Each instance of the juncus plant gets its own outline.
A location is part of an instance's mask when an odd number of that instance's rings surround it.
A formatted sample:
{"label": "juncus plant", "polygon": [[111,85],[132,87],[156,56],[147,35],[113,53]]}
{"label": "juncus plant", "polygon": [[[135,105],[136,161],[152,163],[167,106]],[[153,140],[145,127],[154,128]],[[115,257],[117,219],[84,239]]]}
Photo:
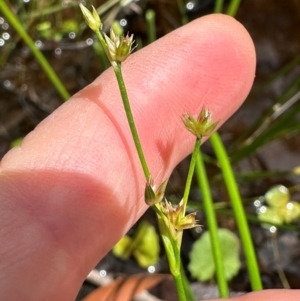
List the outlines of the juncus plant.
{"label": "juncus plant", "polygon": [[217,122],[212,122],[212,116],[210,112],[207,108],[203,108],[198,116],[196,117],[189,113],[183,115],[182,120],[185,127],[189,131],[195,136],[195,143],[192,155],[183,197],[178,205],[171,204],[165,197],[165,191],[167,184],[167,180],[157,185],[153,180],[146,161],[135,124],[127,92],[122,73],[121,65],[127,58],[135,48],[134,43],[133,35],[119,36],[111,29],[109,36],[102,32],[102,23],[99,16],[93,6],[91,11],[81,4],[80,7],[86,22],[90,28],[94,31],[108,59],[114,70],[120,91],[128,122],[145,177],[145,202],[154,209],[157,217],[160,233],[166,252],[168,258],[170,269],[174,279],[180,301],[186,301],[187,297],[181,265],[180,252],[183,230],[199,226],[196,217],[196,211],[186,215],[186,209],[197,157],[201,143],[202,137],[210,135],[217,126]]}

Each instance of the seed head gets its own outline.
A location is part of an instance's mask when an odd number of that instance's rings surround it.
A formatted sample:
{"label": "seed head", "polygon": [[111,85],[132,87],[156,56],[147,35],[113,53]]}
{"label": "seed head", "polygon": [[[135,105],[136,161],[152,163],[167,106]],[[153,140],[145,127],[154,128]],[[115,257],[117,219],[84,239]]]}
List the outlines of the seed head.
{"label": "seed head", "polygon": [[125,37],[124,35],[119,36],[114,33],[113,29],[111,29],[110,32],[110,37],[108,37],[105,33],[104,36],[107,46],[107,51],[109,59],[112,62],[121,62],[125,61],[134,48],[133,46],[134,42],[133,37],[133,33],[130,37],[128,33]]}
{"label": "seed head", "polygon": [[167,217],[170,223],[170,226],[174,228],[173,232],[180,231],[181,231],[199,226],[198,222],[196,219],[196,212],[191,213],[185,216],[184,215],[184,208],[183,201],[180,202],[178,206],[174,206],[169,202],[165,201],[162,208],[163,212]]}
{"label": "seed head", "polygon": [[167,183],[167,180],[162,183],[158,188],[156,188],[151,178],[151,176],[147,182],[145,190],[145,203],[146,201],[147,205],[152,206],[156,204],[161,202],[163,200],[166,187]]}
{"label": "seed head", "polygon": [[217,126],[218,122],[213,123],[211,122],[212,118],[212,115],[208,109],[204,108],[203,108],[197,118],[195,118],[190,114],[189,113],[185,114],[182,118],[182,120],[184,124],[187,129],[188,130],[197,137],[201,138],[204,136],[209,136]]}
{"label": "seed head", "polygon": [[97,31],[102,29],[102,24],[99,15],[93,5],[92,8],[92,13],[82,4],[80,3],[79,5],[85,20],[87,24],[93,31]]}

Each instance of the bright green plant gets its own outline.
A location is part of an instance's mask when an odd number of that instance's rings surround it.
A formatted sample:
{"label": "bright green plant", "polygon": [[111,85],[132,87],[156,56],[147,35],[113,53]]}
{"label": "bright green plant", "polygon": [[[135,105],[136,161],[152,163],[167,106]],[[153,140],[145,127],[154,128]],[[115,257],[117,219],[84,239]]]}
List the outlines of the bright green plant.
{"label": "bright green plant", "polygon": [[154,227],[150,223],[146,222],[140,222],[133,236],[133,237],[126,235],[115,245],[112,251],[115,256],[124,260],[128,259],[132,256],[136,259],[139,265],[143,268],[148,268],[149,266],[157,264],[159,257],[159,253],[160,249],[159,244],[159,238]]}
{"label": "bright green plant", "polygon": [[[209,232],[205,232],[193,245],[192,250],[190,254],[190,262],[188,267],[193,277],[201,281],[206,281],[213,280],[215,276],[216,270],[215,262],[213,256],[213,251],[211,242]],[[228,230],[219,228],[217,232],[221,247],[221,251],[223,260],[224,267],[225,277],[227,281],[231,280],[238,272],[240,268],[241,264],[240,257],[240,243],[238,238],[235,234]]]}
{"label": "bright green plant", "polygon": [[264,198],[268,206],[263,206],[259,209],[258,216],[259,220],[263,222],[267,222],[269,224],[280,225],[284,223],[288,224],[300,218],[300,203],[290,200],[290,195],[289,191],[285,186],[281,185],[277,185],[268,190],[265,195]]}
{"label": "bright green plant", "polygon": [[79,24],[76,20],[72,19],[70,19],[62,22],[61,26],[58,31],[58,29],[57,28],[52,26],[50,21],[44,21],[38,24],[37,24],[36,28],[42,38],[57,41],[57,42],[61,41],[64,35],[70,32],[72,32],[76,34],[78,34],[79,30]]}
{"label": "bright green plant", "polygon": [[[133,116],[131,111],[130,104],[122,74],[121,65],[133,50],[133,35],[119,36],[111,28],[109,37],[101,31],[102,27],[101,21],[94,7],[92,12],[80,4],[81,10],[88,25],[96,34],[100,43],[112,66],[117,79],[129,125],[146,181],[145,196],[146,203],[153,208],[156,213],[160,232],[169,262],[170,270],[174,279],[180,301],[187,300],[187,291],[180,258],[180,250],[183,230],[196,227],[198,224],[195,218],[195,213],[186,214],[187,203],[201,142],[203,136],[209,136],[217,126],[217,123],[212,123],[212,117],[208,109],[203,108],[197,118],[190,114],[184,115],[182,120],[186,128],[196,137],[189,170],[183,197],[177,206],[168,202],[164,194],[167,181],[163,182],[158,185],[153,182],[139,139]],[[241,235],[247,258],[252,286],[254,290],[262,289],[255,255],[252,242],[241,201],[226,153],[219,137],[214,133],[212,140],[216,153],[219,157],[224,174],[227,178],[228,189],[233,201],[233,206],[235,210]],[[220,250],[214,254],[218,262],[221,263]],[[229,294],[225,284],[223,287],[223,296],[225,297]],[[222,269],[219,263],[217,270],[221,279]],[[218,237],[214,234],[215,243]],[[219,246],[216,242],[214,246]]]}
{"label": "bright green plant", "polygon": [[282,185],[276,185],[278,186],[271,187],[265,194],[263,198],[268,206],[260,206],[257,211],[258,215],[258,219],[262,222],[263,227],[269,230],[269,233],[271,240],[274,260],[276,269],[279,277],[284,288],[290,289],[290,286],[281,263],[280,253],[277,240],[277,228],[282,226],[284,224],[290,224],[300,219],[300,203],[290,200],[290,192],[288,188]]}
{"label": "bright green plant", "polygon": [[120,36],[116,35],[112,28],[110,31],[110,37],[101,32],[102,24],[97,12],[93,6],[92,12],[82,5],[79,6],[88,25],[96,34],[114,70],[117,79],[129,125],[146,181],[145,196],[146,203],[154,209],[156,213],[160,232],[162,239],[168,258],[171,272],[174,278],[176,284],[179,300],[183,301],[187,300],[187,296],[184,278],[182,274],[182,269],[180,255],[180,250],[183,230],[198,226],[195,218],[196,214],[192,213],[186,215],[186,208],[196,162],[196,158],[201,144],[202,137],[210,135],[217,125],[211,121],[212,117],[209,111],[204,108],[196,118],[192,114],[187,114],[183,116],[182,120],[185,126],[196,138],[183,198],[178,205],[173,205],[167,201],[164,195],[166,185],[166,181],[156,186],[152,179],[137,132],[121,70],[121,65],[131,53],[133,49],[133,35]]}

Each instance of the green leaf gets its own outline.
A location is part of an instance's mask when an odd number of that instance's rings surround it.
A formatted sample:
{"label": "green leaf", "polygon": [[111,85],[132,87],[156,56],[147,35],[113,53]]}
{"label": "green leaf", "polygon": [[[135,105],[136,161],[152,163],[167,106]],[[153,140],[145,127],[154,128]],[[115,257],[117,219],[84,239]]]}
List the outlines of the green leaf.
{"label": "green leaf", "polygon": [[290,198],[289,190],[284,186],[282,185],[277,185],[268,190],[266,194],[265,195],[266,202],[271,206],[274,207],[279,207],[283,206],[287,204]]}
{"label": "green leaf", "polygon": [[71,32],[78,33],[79,29],[79,25],[77,21],[74,19],[68,19],[70,20],[65,20],[62,24],[62,25],[61,29],[63,33],[67,33]]}
{"label": "green leaf", "polygon": [[124,34],[124,31],[122,26],[121,26],[119,21],[114,21],[112,24],[112,29],[117,36],[120,36]]}
{"label": "green leaf", "polygon": [[130,258],[132,252],[131,248],[132,240],[129,236],[125,235],[125,236],[121,238],[117,244],[113,247],[112,252],[115,256],[124,260],[126,260]]}
{"label": "green leaf", "polygon": [[23,140],[23,137],[19,138],[18,138],[12,141],[10,145],[10,148],[17,147],[15,146],[20,146]]}
{"label": "green leaf", "polygon": [[[210,238],[209,232],[207,230],[194,244],[191,251],[190,256],[190,262],[188,268],[192,275],[192,276],[201,281],[206,281],[214,279],[215,269],[215,265],[212,253]],[[240,244],[238,237],[230,231],[226,229],[218,229],[218,234],[220,242],[226,280],[232,279],[238,272],[240,268],[241,264],[239,256]]]}
{"label": "green leaf", "polygon": [[51,30],[52,24],[51,26],[51,22],[47,21],[43,22],[42,22],[36,25],[36,29],[41,32]]}
{"label": "green leaf", "polygon": [[286,206],[285,222],[288,223],[290,223],[300,218],[300,204],[298,202],[290,201]]}
{"label": "green leaf", "polygon": [[268,207],[270,208],[266,208],[264,212],[259,213],[258,218],[261,222],[270,223],[270,224],[279,225],[283,224],[284,220],[282,215],[279,211],[278,208],[274,208]]}
{"label": "green leaf", "polygon": [[155,265],[159,258],[159,250],[160,252],[159,243],[159,238],[154,227],[150,223],[146,222],[141,222],[138,227],[132,239],[126,235],[115,245],[112,251],[115,256],[124,260],[130,259],[128,258],[133,255],[137,261],[139,265],[143,268],[147,268],[151,265]]}
{"label": "green leaf", "polygon": [[264,210],[260,210],[258,217],[262,222],[267,222],[273,224],[278,224],[280,225],[284,223],[288,224],[300,218],[300,204],[296,202],[290,201],[290,197],[289,190],[285,186],[281,185],[277,185],[268,190],[265,196],[266,201],[270,207],[265,207]]}
{"label": "green leaf", "polygon": [[137,261],[141,267],[146,268],[150,266],[151,265],[155,265],[157,262],[159,258],[159,238],[154,227],[152,225],[148,224],[147,223],[147,227],[145,230],[144,236],[137,248],[134,250],[133,254]]}

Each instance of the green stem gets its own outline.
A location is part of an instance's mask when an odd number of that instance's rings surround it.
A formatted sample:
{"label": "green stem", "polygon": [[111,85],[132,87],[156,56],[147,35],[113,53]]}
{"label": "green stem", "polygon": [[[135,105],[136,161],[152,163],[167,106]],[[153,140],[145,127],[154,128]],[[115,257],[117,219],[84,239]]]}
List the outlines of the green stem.
{"label": "green stem", "polygon": [[0,10],[2,10],[4,16],[13,27],[18,33],[32,52],[34,56],[56,89],[60,95],[65,101],[71,98],[69,94],[51,66],[40,50],[36,46],[34,42],[24,29],[16,16],[12,12],[5,2],[6,1],[0,0]]}
{"label": "green stem", "polygon": [[195,143],[194,148],[191,159],[189,169],[186,183],[183,197],[183,201],[184,209],[183,214],[185,214],[185,211],[188,200],[189,195],[192,181],[196,163],[196,159],[198,154],[201,143],[202,138],[196,138],[196,142]]}
{"label": "green stem", "polygon": [[137,130],[135,124],[132,112],[129,101],[128,96],[123,77],[121,69],[121,63],[114,63],[113,67],[117,80],[122,98],[123,103],[127,118],[131,132],[135,145],[144,173],[146,179],[149,180],[150,176],[150,174],[140,141]]}
{"label": "green stem", "polygon": [[181,21],[182,25],[184,25],[188,23],[188,19],[186,11],[186,8],[184,3],[183,0],[177,0],[177,3],[181,17]]}
{"label": "green stem", "polygon": [[174,237],[174,233],[171,233],[171,230],[169,226],[169,222],[167,217],[162,212],[162,210],[159,203],[151,207],[155,210],[159,228],[159,230],[168,260],[170,271],[174,280],[176,287],[179,299],[179,301],[187,301],[186,296],[184,283],[184,279],[181,273],[181,264],[180,249],[180,245],[178,244],[178,240]]}
{"label": "green stem", "polygon": [[183,285],[182,278],[180,273],[176,274],[178,275],[173,275],[173,278],[175,283],[178,296],[179,300],[180,301],[187,301],[185,294],[184,286]]}
{"label": "green stem", "polygon": [[233,17],[235,16],[239,8],[241,1],[242,0],[231,0],[231,1],[228,8],[227,13],[229,15]]}
{"label": "green stem", "polygon": [[218,134],[214,133],[210,139],[211,142],[219,162],[224,178],[231,201],[240,235],[245,255],[250,279],[252,290],[261,290],[262,286],[261,279],[256,256],[250,232],[245,213],[242,202],[235,179],[227,154],[224,146]]}
{"label": "green stem", "polygon": [[155,16],[155,11],[151,9],[148,9],[145,14],[147,25],[147,33],[148,45],[156,40],[156,33]]}
{"label": "green stem", "polygon": [[[122,73],[121,68],[121,63],[115,62],[111,62],[114,71],[116,76],[123,103],[125,111],[131,132],[135,145],[138,154],[142,167],[146,180],[149,180],[150,176],[149,168],[148,167],[144,154],[140,141],[137,130],[135,124],[131,108],[127,92]],[[95,31],[96,35],[108,57],[109,57],[107,46],[105,40],[99,30]]]}
{"label": "green stem", "polygon": [[199,150],[196,163],[196,174],[199,184],[201,191],[205,213],[209,230],[213,255],[216,268],[216,275],[219,289],[220,297],[225,298],[229,298],[229,292],[224,270],[223,260],[221,250],[218,234],[218,229],[214,206],[211,194],[208,180],[202,155],[203,154]]}
{"label": "green stem", "polygon": [[97,37],[101,45],[103,50],[106,54],[107,58],[109,58],[109,53],[107,51],[107,46],[105,40],[103,36],[99,30],[95,31]]}
{"label": "green stem", "polygon": [[182,277],[182,281],[184,288],[186,299],[189,301],[196,301],[196,299],[192,290],[191,289],[189,281],[186,275],[183,267],[181,263],[180,269],[181,277]]}
{"label": "green stem", "polygon": [[172,274],[176,287],[179,300],[180,301],[187,301],[184,285],[184,280],[182,277],[181,270],[181,261],[180,252],[180,248],[179,246],[175,248],[174,249],[175,256],[176,262],[176,270],[172,272]]}
{"label": "green stem", "polygon": [[222,13],[223,7],[223,2],[225,1],[221,0],[216,0],[215,3],[214,9],[214,13]]}

